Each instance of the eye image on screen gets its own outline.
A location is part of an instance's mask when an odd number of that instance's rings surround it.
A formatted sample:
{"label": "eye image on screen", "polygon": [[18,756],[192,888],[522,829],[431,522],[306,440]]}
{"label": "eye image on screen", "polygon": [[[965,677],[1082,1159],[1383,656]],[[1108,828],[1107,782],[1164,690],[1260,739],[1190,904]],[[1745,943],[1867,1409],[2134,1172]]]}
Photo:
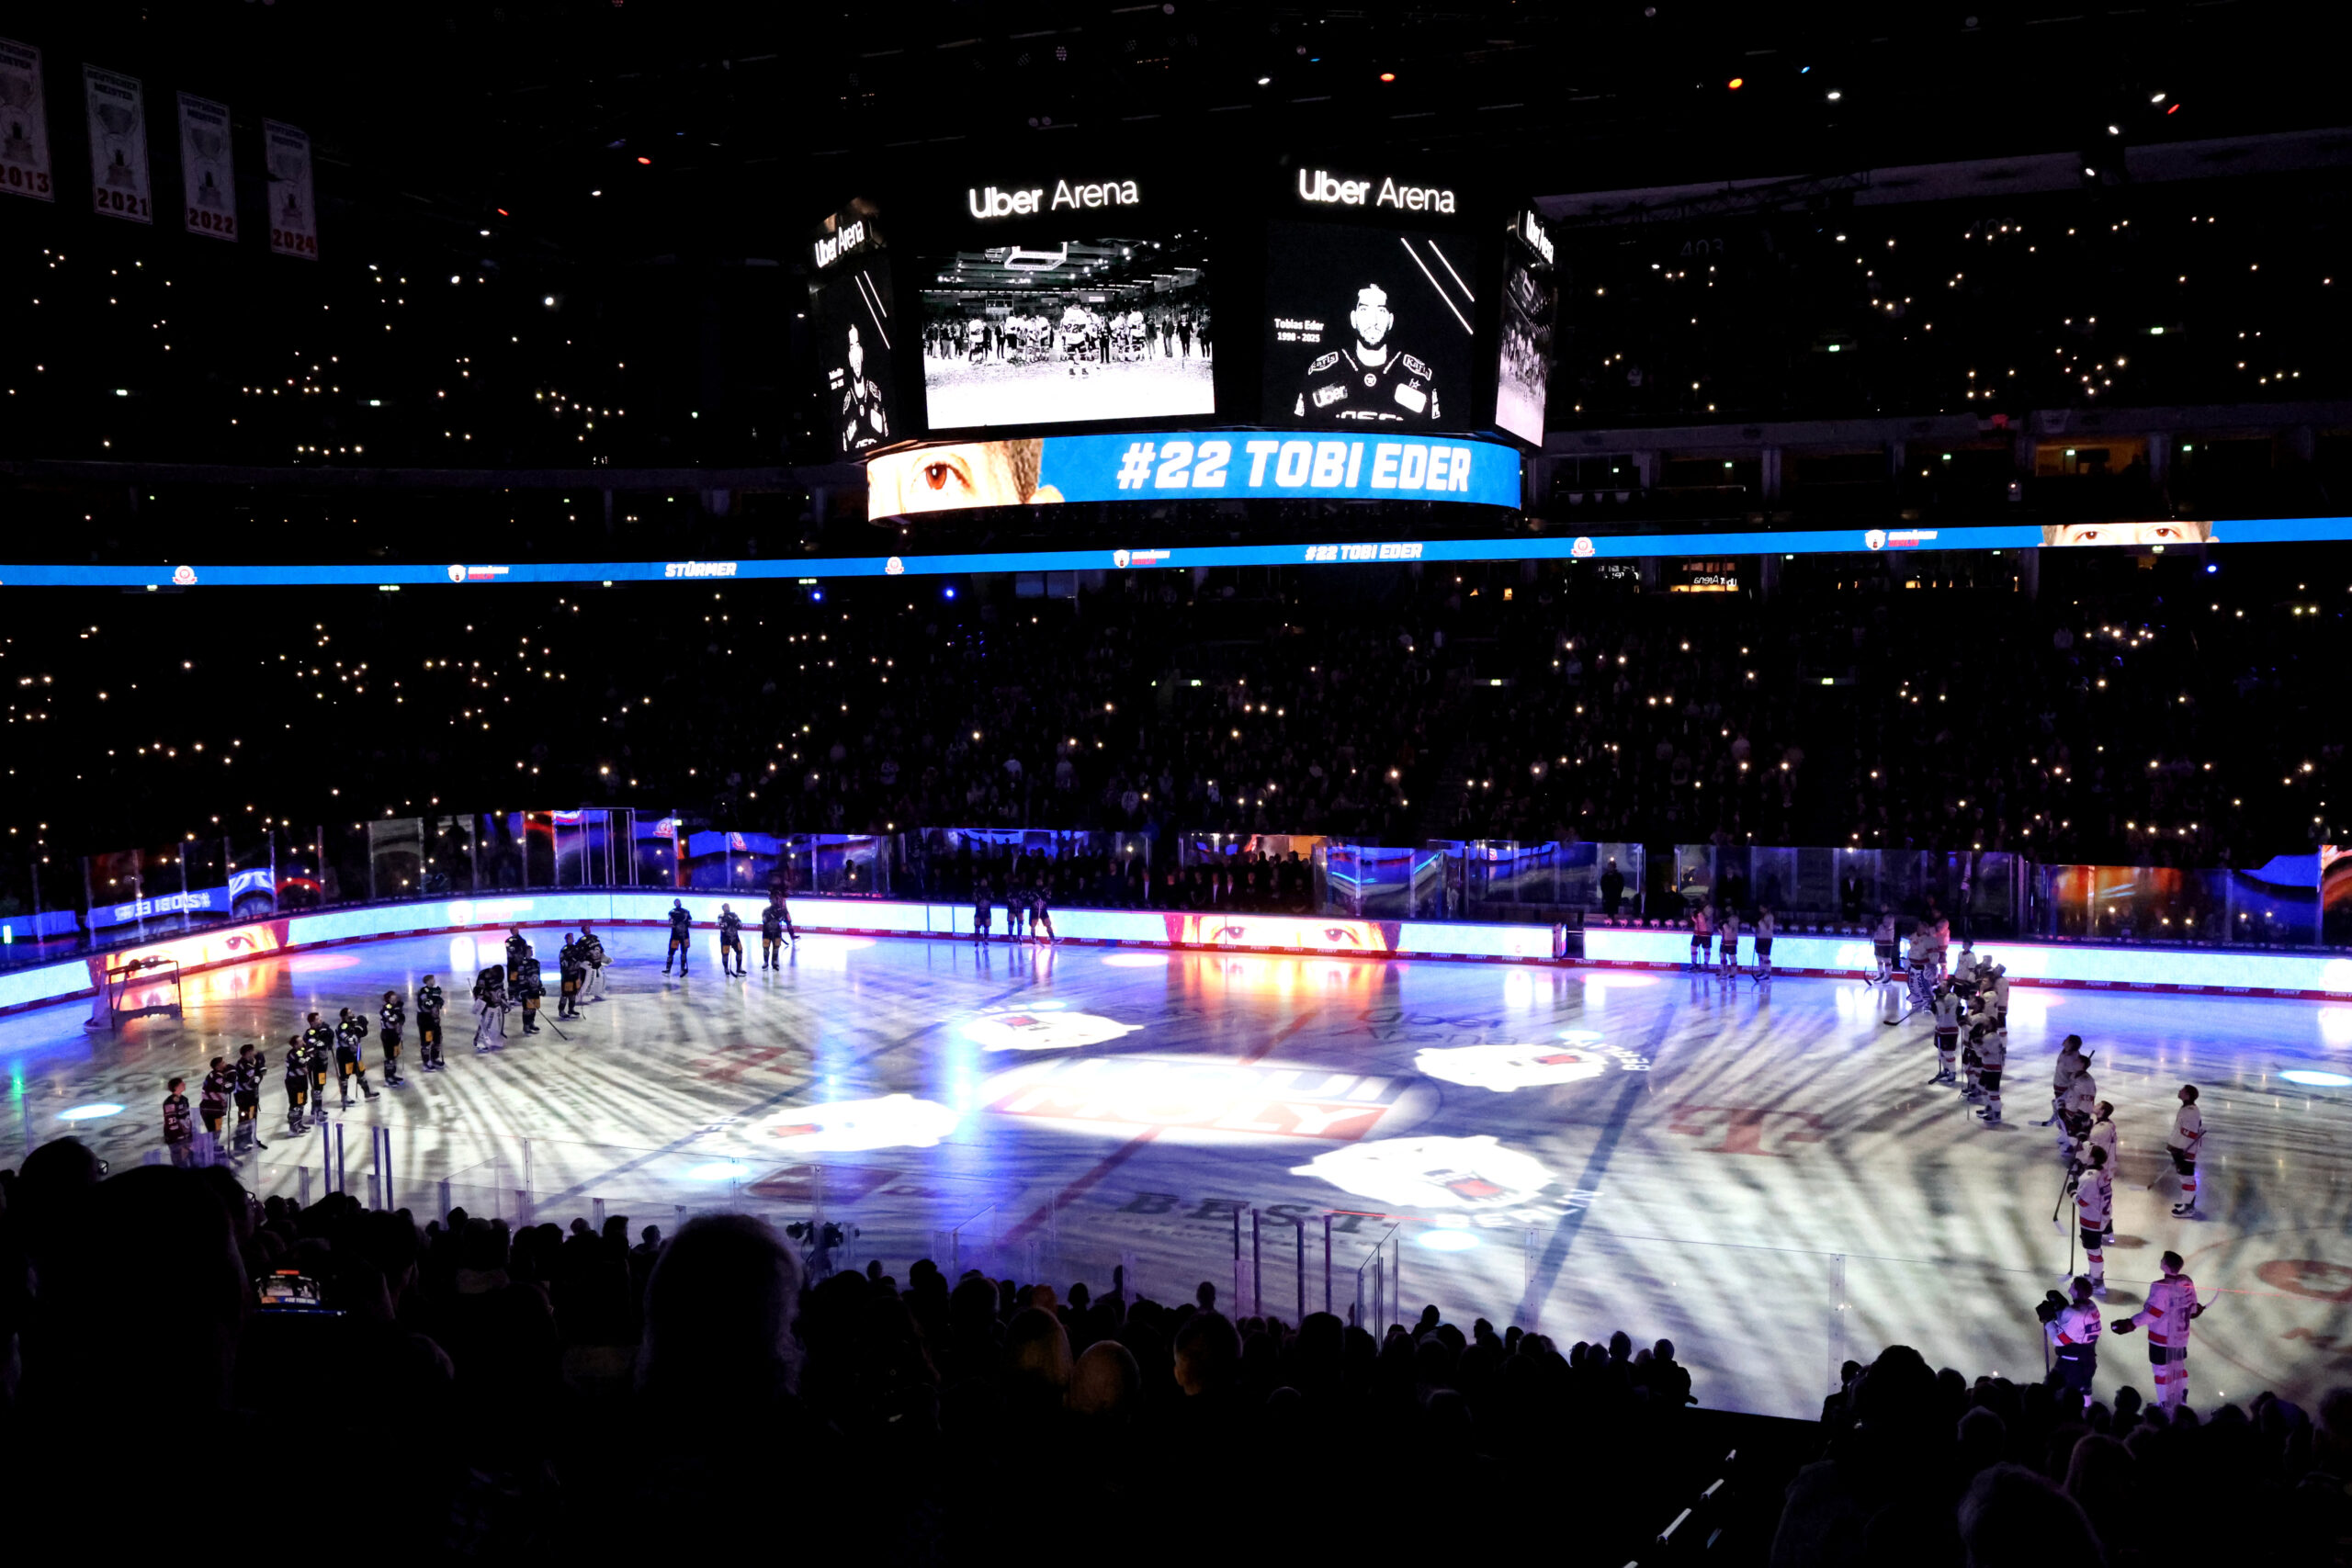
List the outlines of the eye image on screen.
{"label": "eye image on screen", "polygon": [[893,317],[890,280],[885,263],[850,265],[842,275],[829,277],[815,290],[814,302],[820,334],[820,366],[823,377],[822,409],[841,456],[852,456],[894,439],[898,433],[892,357],[899,326]]}
{"label": "eye image on screen", "polygon": [[1466,279],[1474,270],[1473,243],[1456,236],[1331,225],[1277,222],[1270,226],[1265,400],[1267,423],[1313,426],[1363,423],[1421,425],[1469,424],[1476,299]]}
{"label": "eye image on screen", "polygon": [[1215,413],[1209,291],[1201,238],[1182,233],[1170,239],[1035,240],[933,258],[922,291],[922,365],[928,418],[935,431]]}

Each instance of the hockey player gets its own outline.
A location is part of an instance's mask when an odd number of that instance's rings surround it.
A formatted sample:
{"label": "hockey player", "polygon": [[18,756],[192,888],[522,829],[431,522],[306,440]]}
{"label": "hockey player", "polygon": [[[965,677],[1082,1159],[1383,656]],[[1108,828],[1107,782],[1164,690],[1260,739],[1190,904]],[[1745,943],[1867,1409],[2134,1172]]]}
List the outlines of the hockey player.
{"label": "hockey player", "polygon": [[1963,940],[1961,952],[1951,966],[1950,978],[1952,985],[1964,996],[1973,995],[1975,984],[1978,965],[1972,941]]}
{"label": "hockey player", "polygon": [[2184,1403],[2187,1393],[2187,1358],[2193,1321],[2206,1309],[2197,1300],[2194,1280],[2183,1271],[2184,1262],[2178,1254],[2168,1250],[2159,1258],[2164,1276],[2151,1285],[2143,1309],[2131,1317],[2116,1319],[2109,1326],[2117,1333],[2129,1333],[2142,1325],[2149,1327],[2149,1359],[2160,1403],[2169,1413]]}
{"label": "hockey player", "polygon": [[686,974],[690,956],[692,918],[681,900],[673,900],[673,908],[668,913],[669,941],[665,955],[664,975],[669,975],[671,960],[674,957],[678,964],[678,972],[682,976]]}
{"label": "hockey player", "polygon": [[[741,916],[732,911],[731,904],[722,903],[718,923],[722,976],[731,975],[738,977],[744,974]],[[733,957],[733,968],[729,969],[729,957],[731,951]]]}
{"label": "hockey player", "polygon": [[520,1003],[525,1013],[524,1033],[530,1036],[538,1033],[537,1018],[544,998],[544,985],[539,961],[526,952],[514,966],[512,994]]}
{"label": "hockey player", "polygon": [[289,1035],[284,1065],[283,1080],[288,1100],[288,1130],[290,1136],[299,1136],[308,1130],[307,1110],[311,1089],[310,1054],[300,1035]]}
{"label": "hockey player", "polygon": [[1871,936],[1876,968],[1871,979],[1871,984],[1883,984],[1893,977],[1896,949],[1896,925],[1891,908],[1883,906],[1877,921],[1873,927]]}
{"label": "hockey player", "polygon": [[585,966],[581,954],[581,945],[576,936],[568,935],[559,950],[560,980],[559,1018],[577,1017],[577,999]]}
{"label": "hockey player", "polygon": [[2085,1158],[2084,1145],[2093,1122],[2095,1107],[2098,1104],[2097,1082],[2086,1055],[2082,1067],[2066,1091],[2059,1106],[2062,1151],[2069,1160],[2078,1162]]}
{"label": "hockey player", "polygon": [[1442,419],[1433,370],[1420,359],[1388,342],[1394,321],[1385,288],[1370,283],[1357,290],[1355,305],[1348,319],[1355,335],[1350,346],[1322,353],[1306,367],[1295,398],[1294,417],[1300,420],[1429,423]]}
{"label": "hockey player", "polygon": [[1721,976],[1727,981],[1736,969],[1741,926],[1737,909],[1727,907],[1724,911],[1718,933],[1720,959],[1719,965]]}
{"label": "hockey player", "polygon": [[990,940],[993,914],[990,886],[984,876],[976,884],[973,922],[973,939],[977,944],[984,945]]}
{"label": "hockey player", "polygon": [[334,1045],[334,1030],[321,1021],[319,1013],[310,1012],[302,1038],[310,1071],[313,1111],[316,1121],[328,1121],[325,1095]]}
{"label": "hockey player", "polygon": [[232,1065],[233,1078],[233,1099],[237,1114],[236,1141],[238,1147],[267,1147],[259,1138],[257,1119],[260,1088],[266,1066],[252,1043],[241,1046],[239,1056]]}
{"label": "hockey player", "polygon": [[185,1168],[194,1166],[194,1120],[189,1100],[185,1092],[185,1077],[175,1077],[168,1081],[167,1093],[162,1103],[162,1132],[167,1154],[175,1167]]}
{"label": "hockey player", "polygon": [[2198,1192],[2196,1165],[2205,1130],[2198,1105],[2199,1092],[2194,1085],[2184,1085],[2178,1092],[2180,1110],[2177,1112],[2175,1128],[2166,1147],[2180,1179],[2182,1198],[2170,1211],[2177,1217],[2189,1217],[2195,1213]]}
{"label": "hockey player", "polygon": [[385,1066],[385,1081],[389,1087],[399,1087],[405,1082],[400,1066],[405,1021],[405,1006],[397,989],[384,992],[379,1010],[379,1044]]}
{"label": "hockey player", "polygon": [[1004,899],[1007,928],[1007,942],[1015,945],[1023,940],[1026,888],[1018,879],[1009,881]]}
{"label": "hockey player", "polygon": [[[1057,941],[1051,917],[1046,888],[1042,883],[1032,888],[1030,915],[1032,938],[1052,945]],[[1036,935],[1041,925],[1045,933],[1041,939]]]}
{"label": "hockey player", "polygon": [[379,1097],[366,1080],[363,1052],[367,1028],[364,1021],[345,1009],[339,1025],[335,1059],[342,1108],[349,1109],[351,1091],[355,1084],[368,1100]]}
{"label": "hockey player", "polygon": [[2072,1301],[2058,1312],[2046,1329],[2061,1384],[2073,1397],[2073,1408],[2060,1405],[2069,1416],[2078,1416],[2088,1405],[2097,1366],[2097,1344],[2103,1327],[2097,1308],[2090,1303],[2092,1295],[2104,1295],[2104,1288],[2092,1277],[2076,1276],[2071,1286]]}
{"label": "hockey player", "polygon": [[1955,1083],[1955,1060],[1958,1050],[1961,1015],[1961,998],[1950,985],[1938,987],[1933,994],[1934,1041],[1938,1062],[1938,1073],[1929,1081],[1930,1085]]}
{"label": "hockey player", "polygon": [[1770,907],[1760,908],[1755,928],[1753,947],[1756,971],[1759,978],[1770,978],[1772,970],[1771,953],[1775,931],[1775,918]]}
{"label": "hockey player", "polygon": [[1997,1022],[2005,1027],[2010,987],[2004,965],[1986,955],[1980,959],[1979,976],[1979,990],[1985,996],[1988,1009]]}
{"label": "hockey player", "polygon": [[519,925],[512,928],[504,944],[506,970],[506,984],[511,993],[516,987],[519,977],[519,966],[522,960],[531,955],[533,949],[520,931]]}
{"label": "hockey player", "polygon": [[763,971],[780,969],[785,929],[785,909],[780,897],[774,897],[761,913],[760,921]]}
{"label": "hockey player", "polygon": [[1691,931],[1690,969],[1693,974],[1702,972],[1710,964],[1713,929],[1712,905],[1702,904],[1692,908],[1690,919]]}
{"label": "hockey player", "polygon": [[474,1047],[478,1055],[485,1055],[503,1046],[505,1036],[503,1020],[508,1004],[502,966],[492,965],[481,971],[472,988],[479,1016]]}
{"label": "hockey player", "polygon": [[2064,1040],[2053,1069],[2052,1111],[2051,1117],[2037,1125],[2063,1125],[2063,1106],[2069,1089],[2088,1064],[2081,1048],[2082,1043],[2078,1035],[2069,1034]]}
{"label": "hockey player", "polygon": [[223,1131],[229,1113],[231,1098],[235,1089],[235,1074],[229,1068],[226,1057],[217,1056],[212,1059],[199,1089],[198,1109],[205,1131],[212,1138],[217,1148],[224,1145]]}
{"label": "hockey player", "polygon": [[2112,1219],[2112,1175],[2104,1151],[2094,1148],[2074,1181],[2080,1238],[2085,1250],[2087,1274],[2098,1296],[2105,1297],[2103,1247]]}
{"label": "hockey player", "polygon": [[1928,911],[1928,949],[1927,954],[1928,974],[1931,976],[1939,976],[1944,972],[1950,943],[1951,926],[1949,919],[1931,905]]}
{"label": "hockey player", "polygon": [[1915,926],[1907,943],[1905,966],[1912,1005],[1915,1010],[1924,1010],[1928,1001],[1928,988],[1934,970],[1934,939],[1932,930],[1924,920]]}
{"label": "hockey player", "polygon": [[416,997],[420,1038],[420,1057],[423,1069],[429,1072],[440,1070],[444,1065],[442,1052],[442,1015],[447,998],[433,974],[424,976]]}
{"label": "hockey player", "polygon": [[585,968],[581,996],[582,1003],[603,999],[603,973],[609,961],[601,940],[583,919],[581,930],[582,954]]}
{"label": "hockey player", "polygon": [[1996,1023],[1979,1033],[1975,1043],[1979,1063],[1978,1083],[1984,1094],[1984,1106],[1978,1113],[1989,1127],[2002,1124],[2002,1107],[2001,1080],[2006,1060],[2007,1043],[2006,1030]]}

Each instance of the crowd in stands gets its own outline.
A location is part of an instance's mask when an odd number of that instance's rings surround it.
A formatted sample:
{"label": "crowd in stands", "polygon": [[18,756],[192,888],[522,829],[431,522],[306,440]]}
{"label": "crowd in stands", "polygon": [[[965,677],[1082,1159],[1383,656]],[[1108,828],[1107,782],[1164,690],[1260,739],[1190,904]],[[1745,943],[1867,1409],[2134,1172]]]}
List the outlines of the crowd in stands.
{"label": "crowd in stands", "polygon": [[[1796,562],[1770,592],[1702,597],[1644,592],[1577,565],[1214,578],[1137,572],[1064,598],[1017,596],[1004,581],[948,599],[935,588],[660,587],[608,592],[501,589],[503,624],[462,619],[484,601],[338,599],[315,627],[272,626],[233,646],[193,646],[189,671],[155,670],[147,655],[187,601],[142,604],[154,628],[19,625],[15,652],[60,684],[34,683],[45,758],[16,842],[45,853],[264,832],[272,817],[290,841],[322,822],[354,857],[343,886],[365,886],[364,818],[546,804],[623,804],[717,828],[786,832],[1042,829],[1092,832],[1116,859],[1188,833],[1280,856],[1291,833],[1403,847],[1455,838],[2011,851],[2048,863],[2256,866],[2335,833],[2326,814],[2341,750],[2317,671],[2340,619],[2323,557],[2233,556],[2221,577],[2185,558],[2048,551],[2030,596],[2004,561],[1974,585],[1907,587],[1901,571]],[[1141,902],[1126,867],[1071,872],[1066,897]],[[241,690],[240,718],[198,699],[225,682]],[[134,733],[96,693],[137,694]],[[423,645],[414,660],[361,651]],[[324,743],[339,766],[303,764]]]}
{"label": "crowd in stands", "polygon": [[[247,1551],[246,1479],[327,1512],[300,1518],[383,1553],[632,1552],[760,1533],[792,1550],[851,1550],[868,1560],[938,1562],[988,1529],[1171,1562],[1214,1548],[1308,1551],[1362,1532],[1363,1549],[1455,1548],[1502,1527],[1478,1504],[1367,1484],[1389,1472],[1471,1472],[1540,1508],[1508,1528],[1543,1530],[1547,1555],[1603,1565],[1638,1555],[1713,1459],[1690,1377],[1667,1340],[1637,1351],[1623,1332],[1572,1344],[1478,1319],[1464,1331],[1431,1306],[1379,1337],[1329,1314],[1229,1317],[1208,1282],[1170,1305],[1108,1280],[1058,1287],[913,1263],[900,1280],[880,1264],[809,1277],[802,1250],[748,1215],[700,1216],[667,1236],[614,1215],[599,1229],[366,1210],[351,1197],[254,1201],[226,1168],[141,1167],[112,1177],[82,1143],[62,1139],[0,1176],[0,1329],[15,1350],[0,1396],[7,1474],[54,1516],[121,1505],[139,1481],[96,1457],[138,1434],[220,1448],[218,1510],[199,1493],[170,1529],[175,1556]],[[1788,1422],[1778,1441],[1822,1454],[1788,1486],[1770,1558],[1786,1568],[1863,1562],[2144,1564],[2172,1558],[2332,1565],[2352,1561],[2352,1389],[2333,1392],[2311,1413],[2270,1395],[2197,1412],[2146,1405],[2131,1388],[2082,1414],[2044,1385],[1964,1376],[1898,1346],[1846,1371],[1812,1445]]]}
{"label": "crowd in stands", "polygon": [[2109,1404],[2070,1410],[2051,1386],[1933,1369],[1916,1348],[1894,1345],[1866,1366],[1846,1362],[1840,1388],[1824,1402],[1825,1454],[1790,1485],[1770,1557],[1775,1568],[1840,1564],[2102,1564],[2121,1568],[2189,1559],[2334,1568],[2352,1561],[2352,1386],[2334,1389],[2311,1412],[2267,1393],[2199,1411],[2149,1404],[2129,1384]]}

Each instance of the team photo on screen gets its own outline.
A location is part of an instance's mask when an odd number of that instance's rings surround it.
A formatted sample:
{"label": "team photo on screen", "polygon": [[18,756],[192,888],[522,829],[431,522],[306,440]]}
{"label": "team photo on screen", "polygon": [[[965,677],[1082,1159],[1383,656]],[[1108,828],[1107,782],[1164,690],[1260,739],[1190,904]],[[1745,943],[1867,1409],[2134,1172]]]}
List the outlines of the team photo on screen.
{"label": "team photo on screen", "polygon": [[1278,222],[1269,226],[1264,413],[1268,423],[1307,426],[1356,423],[1429,425],[1469,423],[1476,300],[1465,279],[1472,269],[1472,243],[1455,236],[1336,225]]}
{"label": "team photo on screen", "polygon": [[922,359],[929,423],[935,430],[1208,414],[1216,412],[1212,362],[1213,330],[1205,256],[1198,235],[1164,239],[1034,240],[930,259],[922,296]]}

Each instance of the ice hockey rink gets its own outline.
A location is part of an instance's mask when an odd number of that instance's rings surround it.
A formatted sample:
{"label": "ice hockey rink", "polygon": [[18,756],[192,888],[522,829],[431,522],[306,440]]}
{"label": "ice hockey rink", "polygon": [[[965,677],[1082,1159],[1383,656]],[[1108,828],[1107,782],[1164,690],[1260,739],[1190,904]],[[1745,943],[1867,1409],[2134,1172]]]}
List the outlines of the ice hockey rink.
{"label": "ice hockey rink", "polygon": [[959,358],[927,358],[923,365],[929,422],[936,429],[984,428],[1014,418],[1023,423],[1059,423],[1207,415],[1215,412],[1212,362],[1198,353],[1187,357],[1075,362],[1060,359],[1022,365],[972,364]]}
{"label": "ice hockey rink", "polygon": [[[64,1133],[88,1139],[117,1169],[153,1156],[164,1082],[254,1039],[269,1053],[261,1151],[236,1163],[258,1192],[377,1191],[426,1217],[447,1197],[472,1213],[560,1221],[620,1213],[669,1229],[688,1213],[741,1207],[783,1222],[821,1213],[859,1232],[836,1261],[903,1272],[915,1257],[1102,1291],[1123,1265],[1134,1288],[1170,1300],[1208,1279],[1248,1309],[1374,1311],[1375,1283],[1404,1309],[1535,1325],[1561,1339],[1671,1337],[1705,1404],[1792,1416],[1815,1412],[1841,1361],[1900,1341],[1964,1372],[2041,1373],[2035,1303],[2068,1266],[2068,1235],[2052,1221],[2064,1169],[2041,1118],[2059,1039],[2083,1034],[2121,1134],[2109,1316],[2133,1311],[2166,1247],[2180,1250],[2208,1303],[2190,1353],[2191,1402],[2207,1406],[2269,1388],[2301,1399],[2352,1376],[2352,1009],[2305,1001],[2018,988],[2012,994],[2009,1125],[1986,1129],[1951,1090],[1937,1089],[1926,1021],[1883,1026],[1871,990],[1857,982],[1785,976],[1769,985],[1610,968],[1261,955],[808,935],[783,972],[723,979],[707,931],[689,978],[662,977],[660,931],[611,931],[610,999],[526,1040],[514,1013],[503,1052],[476,1056],[459,976],[494,956],[466,935],[391,939],[270,958],[188,977],[184,1013],[85,1030],[86,1002],[0,1018],[12,1100],[0,1163]],[[407,1089],[380,1090],[322,1133],[288,1137],[279,1064],[303,1010],[373,1010],[388,987],[410,996],[428,970],[451,992],[446,1072],[419,1073],[411,1021]],[[2208,1126],[2200,1219],[2178,1220],[2163,1143],[2180,1083],[2199,1083]],[[2107,1338],[2098,1387],[2149,1386],[2142,1338]]]}

